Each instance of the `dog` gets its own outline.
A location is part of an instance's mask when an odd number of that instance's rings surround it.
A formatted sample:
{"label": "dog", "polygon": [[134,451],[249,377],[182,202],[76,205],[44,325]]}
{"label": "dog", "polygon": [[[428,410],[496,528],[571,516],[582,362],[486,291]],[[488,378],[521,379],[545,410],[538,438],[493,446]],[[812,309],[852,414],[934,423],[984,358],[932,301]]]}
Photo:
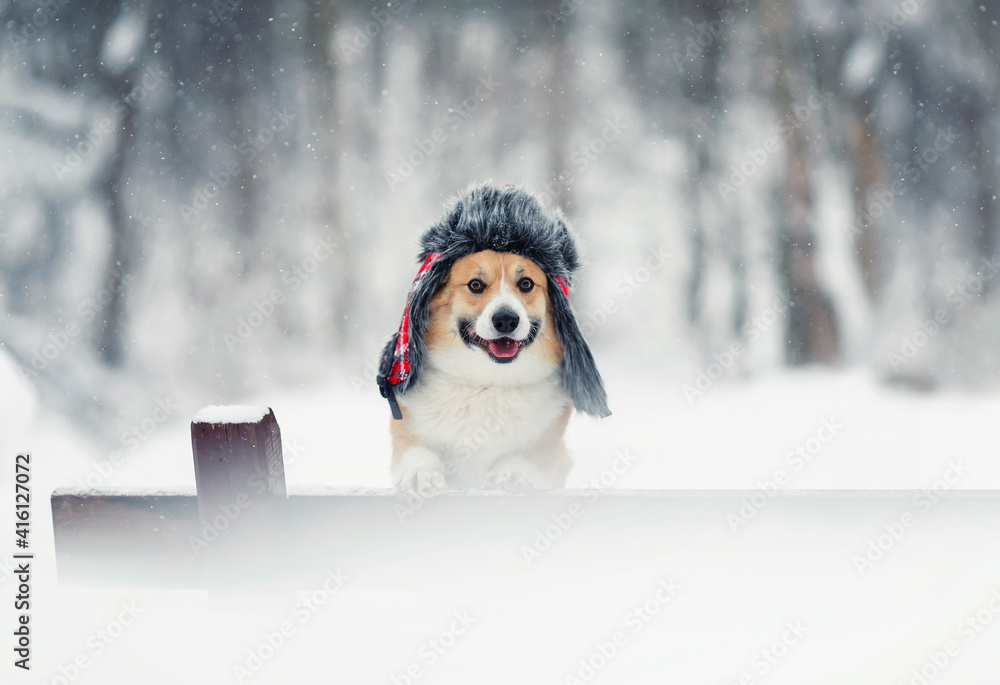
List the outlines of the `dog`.
{"label": "dog", "polygon": [[450,488],[481,488],[509,491],[563,487],[572,464],[562,438],[573,408],[600,418],[610,415],[603,383],[569,302],[570,279],[579,266],[576,245],[562,214],[545,212],[536,198],[518,186],[472,187],[449,206],[444,218],[422,236],[421,268],[410,290],[400,328],[383,349],[377,382],[392,411],[392,476],[398,492],[427,498]]}

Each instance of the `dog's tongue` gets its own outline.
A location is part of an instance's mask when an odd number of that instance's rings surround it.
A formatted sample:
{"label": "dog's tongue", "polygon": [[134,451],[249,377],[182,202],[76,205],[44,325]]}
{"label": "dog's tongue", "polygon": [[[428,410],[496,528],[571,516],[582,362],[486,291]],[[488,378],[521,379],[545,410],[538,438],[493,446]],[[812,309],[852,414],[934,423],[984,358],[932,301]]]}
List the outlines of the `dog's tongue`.
{"label": "dog's tongue", "polygon": [[518,350],[518,345],[516,341],[510,338],[499,338],[488,342],[489,351],[494,356],[498,358],[509,358],[515,356]]}

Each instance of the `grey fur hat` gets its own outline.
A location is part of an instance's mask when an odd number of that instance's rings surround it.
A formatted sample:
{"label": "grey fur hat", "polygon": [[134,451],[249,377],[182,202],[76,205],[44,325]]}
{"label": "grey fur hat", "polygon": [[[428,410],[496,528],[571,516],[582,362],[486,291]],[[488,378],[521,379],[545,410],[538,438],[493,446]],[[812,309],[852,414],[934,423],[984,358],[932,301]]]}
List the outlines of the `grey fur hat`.
{"label": "grey fur hat", "polygon": [[402,418],[394,395],[402,395],[419,380],[425,352],[423,339],[429,320],[429,304],[432,297],[447,280],[452,265],[457,259],[485,250],[513,253],[534,261],[546,274],[557,336],[564,350],[559,370],[561,386],[571,399],[577,410],[600,418],[610,415],[602,380],[569,301],[569,291],[573,274],[580,266],[575,242],[560,212],[546,213],[534,196],[517,186],[509,185],[495,187],[484,185],[475,187],[456,200],[443,218],[421,237],[420,270],[411,287],[400,327],[383,349],[377,380],[382,396],[388,399],[395,419]]}

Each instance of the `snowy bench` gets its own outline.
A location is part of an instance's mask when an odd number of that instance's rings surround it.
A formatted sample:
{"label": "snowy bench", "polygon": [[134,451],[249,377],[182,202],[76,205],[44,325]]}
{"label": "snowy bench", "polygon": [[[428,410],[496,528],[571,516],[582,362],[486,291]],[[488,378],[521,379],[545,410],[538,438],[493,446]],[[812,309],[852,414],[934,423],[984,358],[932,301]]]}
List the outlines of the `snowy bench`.
{"label": "snowy bench", "polygon": [[514,495],[454,491],[429,500],[406,502],[387,489],[317,488],[286,493],[279,427],[270,408],[212,408],[199,414],[191,424],[197,490],[164,492],[141,489],[94,491],[56,490],[51,500],[59,578],[62,583],[95,586],[165,588],[226,588],[274,583],[287,588],[312,586],[321,575],[343,568],[356,589],[430,589],[485,582],[569,582],[628,576],[640,569],[724,568],[754,572],[785,559],[773,573],[792,573],[787,582],[805,582],[817,573],[836,572],[856,577],[943,563],[975,565],[978,560],[1000,556],[1000,497],[996,491],[825,491],[559,490]]}

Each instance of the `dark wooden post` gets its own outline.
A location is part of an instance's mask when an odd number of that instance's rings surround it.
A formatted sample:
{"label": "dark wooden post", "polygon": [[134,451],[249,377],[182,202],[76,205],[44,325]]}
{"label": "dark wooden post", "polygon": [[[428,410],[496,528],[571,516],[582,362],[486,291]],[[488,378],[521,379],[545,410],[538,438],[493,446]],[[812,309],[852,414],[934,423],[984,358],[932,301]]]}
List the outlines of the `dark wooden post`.
{"label": "dark wooden post", "polygon": [[261,407],[206,407],[194,418],[191,429],[201,533],[192,543],[192,549],[206,560],[209,585],[217,588],[266,581],[276,566],[276,538],[283,504],[287,499],[279,428],[272,409]]}

